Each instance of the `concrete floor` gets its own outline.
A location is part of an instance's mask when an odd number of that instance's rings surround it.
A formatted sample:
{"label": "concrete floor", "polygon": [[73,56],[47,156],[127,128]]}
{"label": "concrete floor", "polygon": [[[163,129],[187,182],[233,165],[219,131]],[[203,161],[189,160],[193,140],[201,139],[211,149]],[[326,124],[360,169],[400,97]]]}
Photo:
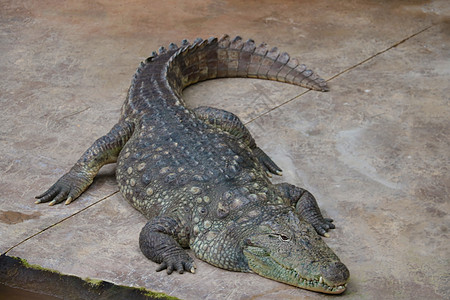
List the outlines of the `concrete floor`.
{"label": "concrete floor", "polygon": [[119,284],[141,286],[186,299],[322,299],[326,296],[285,285],[255,275],[224,271],[197,260],[198,274],[170,275],[154,272],[156,266],[140,253],[137,242],[139,233],[146,220],[122,199],[115,182],[113,165],[105,167],[89,190],[69,206],[35,205],[33,197],[48,187],[69,169],[87,147],[115,124],[131,78],[139,62],[160,46],[186,38],[220,36],[225,33],[267,42],[297,57],[329,81],[332,90],[328,93],[312,92],[287,84],[247,79],[225,79],[201,83],[186,90],[185,99],[192,106],[203,104],[224,108],[237,114],[245,121],[259,144],[285,172],[282,180],[305,187],[315,194],[325,214],[334,219],[337,227],[327,241],[351,271],[351,281],[342,299],[449,299],[450,259],[449,227],[450,157],[450,5],[447,0],[425,1],[284,1],[103,1],[15,1],[0,1],[0,149],[0,251],[67,274],[108,280]]}

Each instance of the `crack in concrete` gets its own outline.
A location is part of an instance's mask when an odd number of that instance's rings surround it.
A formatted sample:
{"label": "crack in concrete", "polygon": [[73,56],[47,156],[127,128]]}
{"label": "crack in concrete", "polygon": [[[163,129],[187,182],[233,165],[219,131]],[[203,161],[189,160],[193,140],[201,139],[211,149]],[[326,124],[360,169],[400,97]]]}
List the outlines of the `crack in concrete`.
{"label": "crack in concrete", "polygon": [[412,38],[424,32],[434,26],[436,25],[434,24],[431,25],[409,36],[389,47],[377,53],[362,61],[355,65],[350,67],[343,71],[333,76],[327,80],[326,79],[327,82],[332,80],[337,77],[345,73],[350,71],[380,55],[402,44]]}
{"label": "crack in concrete", "polygon": [[69,114],[62,117],[63,118],[58,119],[58,121],[60,121],[66,118],[79,114],[91,108],[89,107],[91,106],[87,106],[87,107],[83,109]]}
{"label": "crack in concrete", "polygon": [[[437,24],[432,24],[421,30],[403,39],[391,46],[383,50],[378,52],[375,54],[356,64],[340,72],[325,81],[328,82],[336,78],[341,75],[346,73],[364,64],[369,61],[390,50],[404,43],[414,37],[428,30]],[[284,105],[289,103],[298,98],[311,91],[312,90],[307,90],[286,101],[253,118],[247,122],[243,123],[246,125],[275,110]]]}
{"label": "crack in concrete", "polygon": [[119,190],[116,190],[116,191],[100,199],[89,205],[70,215],[50,225],[36,233],[26,238],[8,249],[2,254],[5,254],[5,256],[8,252],[22,244],[31,239],[54,227],[54,226],[58,225],[71,218],[81,213],[107,199],[111,197],[119,192]]}

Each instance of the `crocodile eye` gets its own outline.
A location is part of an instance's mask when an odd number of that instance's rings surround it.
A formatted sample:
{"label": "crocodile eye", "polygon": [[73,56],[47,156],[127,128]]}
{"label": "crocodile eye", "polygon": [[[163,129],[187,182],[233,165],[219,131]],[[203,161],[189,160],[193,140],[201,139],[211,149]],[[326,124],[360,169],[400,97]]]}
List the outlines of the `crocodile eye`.
{"label": "crocodile eye", "polygon": [[281,234],[279,235],[280,239],[280,240],[284,241],[288,241],[289,239],[289,237],[285,236],[287,235]]}

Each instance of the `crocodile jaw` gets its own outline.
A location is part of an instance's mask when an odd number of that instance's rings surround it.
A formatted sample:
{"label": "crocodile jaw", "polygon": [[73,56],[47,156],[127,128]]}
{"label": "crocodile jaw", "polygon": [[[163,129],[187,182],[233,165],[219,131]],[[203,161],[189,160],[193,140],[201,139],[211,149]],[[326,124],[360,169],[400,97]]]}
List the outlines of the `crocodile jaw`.
{"label": "crocodile jaw", "polygon": [[308,290],[329,294],[341,294],[347,289],[347,282],[337,285],[328,285],[321,275],[312,277],[302,276],[297,270],[288,267],[280,263],[275,259],[266,251],[261,248],[249,246],[243,249],[244,254],[248,261],[248,265],[251,270],[257,274],[264,277],[291,285]]}
{"label": "crocodile jaw", "polygon": [[[249,268],[255,273],[261,276],[301,288],[313,291],[330,294],[338,294],[342,293],[346,290],[348,277],[343,284],[334,285],[326,282],[322,276],[309,276],[303,275],[294,268],[287,267],[275,259],[265,250],[258,247],[249,246],[243,249],[243,252],[248,261]],[[347,272],[346,267],[344,272]]]}

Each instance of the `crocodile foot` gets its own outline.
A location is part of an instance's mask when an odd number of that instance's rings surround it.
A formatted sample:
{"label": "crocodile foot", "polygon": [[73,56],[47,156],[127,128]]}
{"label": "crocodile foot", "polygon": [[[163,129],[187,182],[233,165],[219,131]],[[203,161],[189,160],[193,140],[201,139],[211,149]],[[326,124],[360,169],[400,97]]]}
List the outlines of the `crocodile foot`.
{"label": "crocodile foot", "polygon": [[318,234],[323,236],[326,237],[330,237],[329,233],[327,232],[331,229],[335,229],[335,225],[331,222],[333,222],[333,219],[327,218],[319,218],[310,223],[312,224]]}
{"label": "crocodile foot", "polygon": [[178,273],[183,274],[185,270],[195,274],[196,267],[192,258],[183,250],[178,253],[173,253],[172,255],[165,257],[163,261],[156,270],[157,273],[167,268],[167,274],[171,274],[173,271],[177,271]]}
{"label": "crocodile foot", "polygon": [[57,204],[65,200],[65,205],[69,204],[81,194],[85,190],[89,187],[93,180],[90,178],[86,178],[83,174],[72,169],[64,175],[54,184],[45,192],[35,197],[37,199],[36,204],[48,202],[50,206]]}
{"label": "crocodile foot", "polygon": [[256,146],[253,150],[254,155],[257,157],[264,169],[266,173],[270,178],[271,176],[272,178],[271,173],[279,176],[282,176],[282,172],[281,168],[276,165],[272,160],[263,150]]}

